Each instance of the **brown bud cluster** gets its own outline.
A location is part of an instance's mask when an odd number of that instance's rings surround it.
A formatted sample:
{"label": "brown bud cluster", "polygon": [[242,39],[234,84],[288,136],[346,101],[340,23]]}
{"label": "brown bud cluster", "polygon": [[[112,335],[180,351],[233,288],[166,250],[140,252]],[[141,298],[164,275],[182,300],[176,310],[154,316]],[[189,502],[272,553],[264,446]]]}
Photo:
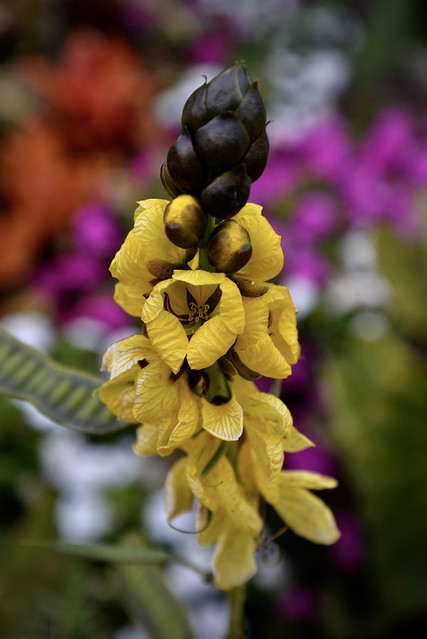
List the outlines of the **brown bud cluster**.
{"label": "brown bud cluster", "polygon": [[168,151],[167,160],[160,171],[164,187],[173,198],[182,193],[193,195],[199,199],[206,213],[222,220],[234,216],[247,202],[252,182],[259,178],[266,165],[269,147],[266,131],[266,112],[257,82],[253,82],[242,62],[238,62],[198,88],[188,99],[183,109],[181,135]]}

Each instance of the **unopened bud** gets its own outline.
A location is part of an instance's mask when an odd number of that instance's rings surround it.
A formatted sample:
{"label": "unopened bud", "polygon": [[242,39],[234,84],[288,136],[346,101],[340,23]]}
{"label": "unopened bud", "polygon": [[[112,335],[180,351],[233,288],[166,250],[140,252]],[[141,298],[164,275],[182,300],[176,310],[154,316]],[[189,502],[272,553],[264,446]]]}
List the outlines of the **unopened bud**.
{"label": "unopened bud", "polygon": [[226,273],[233,273],[241,269],[249,260],[252,254],[252,247],[250,241],[250,237],[247,231],[241,224],[234,220],[230,219],[223,222],[218,225],[213,232],[209,240],[207,248],[207,253],[208,259],[211,265],[216,267],[220,271]]}
{"label": "unopened bud", "polygon": [[226,111],[215,117],[196,131],[194,138],[195,149],[202,162],[215,172],[223,172],[229,170],[238,163],[248,149],[250,141],[249,137],[242,123],[233,111]]}
{"label": "unopened bud", "polygon": [[183,248],[191,248],[196,246],[205,233],[207,222],[206,217],[201,207],[195,198],[189,195],[183,195],[179,196],[167,205],[164,214],[165,231],[169,240],[177,246]]}
{"label": "unopened bud", "polygon": [[264,130],[260,136],[249,148],[242,161],[245,162],[247,173],[252,182],[258,179],[261,175],[266,165],[269,152],[269,143],[266,131]]}
{"label": "unopened bud", "polygon": [[260,284],[256,282],[245,279],[239,276],[240,277],[232,278],[238,287],[243,297],[259,297],[265,294],[269,288],[268,284]]}
{"label": "unopened bud", "polygon": [[206,175],[203,167],[194,150],[192,140],[187,128],[183,127],[181,134],[176,143],[170,147],[167,156],[167,169],[172,180],[181,190],[181,192],[190,193],[195,193],[201,190],[204,186]]}
{"label": "unopened bud", "polygon": [[222,219],[233,217],[246,203],[249,196],[251,185],[251,181],[247,174],[245,164],[241,164],[221,175],[212,181],[203,191],[201,195],[202,202],[205,209],[208,213],[214,217]]}
{"label": "unopened bud", "polygon": [[155,278],[159,280],[163,280],[171,278],[175,268],[179,268],[180,267],[164,260],[158,259],[150,259],[146,265],[148,270]]}
{"label": "unopened bud", "polygon": [[178,196],[182,192],[172,179],[167,168],[165,162],[161,167],[160,172],[160,176],[163,186],[168,194],[173,198]]}

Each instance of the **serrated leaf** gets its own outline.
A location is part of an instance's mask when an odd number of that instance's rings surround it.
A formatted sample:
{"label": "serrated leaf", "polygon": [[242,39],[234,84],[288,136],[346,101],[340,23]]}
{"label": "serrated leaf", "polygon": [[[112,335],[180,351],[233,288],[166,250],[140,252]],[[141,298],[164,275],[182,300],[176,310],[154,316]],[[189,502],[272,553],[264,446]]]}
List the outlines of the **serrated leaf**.
{"label": "serrated leaf", "polygon": [[0,394],[28,401],[55,422],[73,429],[93,434],[106,434],[125,428],[127,424],[120,422],[93,392],[102,384],[102,379],[77,369],[58,364],[43,354],[21,342],[0,328]]}

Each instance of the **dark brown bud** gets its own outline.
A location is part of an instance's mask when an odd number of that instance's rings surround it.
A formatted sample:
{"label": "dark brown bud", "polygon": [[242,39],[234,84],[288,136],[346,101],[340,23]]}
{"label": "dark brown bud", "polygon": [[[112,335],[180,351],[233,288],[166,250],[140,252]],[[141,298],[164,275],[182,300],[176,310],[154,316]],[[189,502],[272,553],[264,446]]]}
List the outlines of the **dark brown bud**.
{"label": "dark brown bud", "polygon": [[183,127],[181,134],[176,143],[170,147],[167,156],[167,169],[170,177],[182,192],[189,193],[197,193],[202,189],[205,183],[206,176],[206,172],[195,152],[190,134],[189,133],[187,127]]}
{"label": "dark brown bud", "polygon": [[218,177],[205,188],[201,195],[202,202],[206,211],[213,216],[217,218],[224,219],[234,216],[246,203],[250,194],[251,181],[247,174],[245,165],[241,164]]}
{"label": "dark brown bud", "polygon": [[182,126],[187,127],[191,134],[192,133],[201,126],[205,124],[209,119],[209,115],[207,111],[205,102],[207,86],[206,82],[193,92],[187,100],[184,106],[182,116]]}
{"label": "dark brown bud", "polygon": [[252,248],[249,235],[246,229],[239,223],[232,219],[223,221],[216,227],[209,239],[207,249],[207,253],[208,259],[211,265],[216,267],[218,271],[226,273],[233,273],[240,270],[249,260],[252,254]]}
{"label": "dark brown bud", "polygon": [[249,176],[252,182],[258,179],[261,175],[266,165],[269,151],[269,143],[266,131],[264,130],[260,137],[250,146],[242,161],[245,163],[248,176]]}
{"label": "dark brown bud", "polygon": [[246,94],[236,110],[236,114],[244,125],[251,141],[252,142],[260,136],[265,127],[266,119],[266,112],[264,104],[258,88],[258,83],[256,80],[252,85]]}
{"label": "dark brown bud", "polygon": [[190,195],[183,195],[179,196],[167,205],[164,214],[165,231],[169,240],[177,246],[183,248],[190,248],[195,247],[203,236],[206,230],[207,220],[205,215],[197,200]]}
{"label": "dark brown bud", "polygon": [[232,278],[238,287],[242,295],[246,297],[259,297],[266,293],[269,287],[268,284],[260,284],[256,282],[245,279],[241,277],[235,277],[237,278]]}
{"label": "dark brown bud", "polygon": [[250,141],[245,129],[242,123],[233,111],[227,111],[215,117],[206,124],[197,130],[194,137],[194,146],[197,153],[201,160],[212,170],[217,173],[226,171],[238,164],[242,157],[248,149]]}
{"label": "dark brown bud", "polygon": [[240,62],[236,62],[229,68],[225,70],[216,76],[208,83],[207,87],[205,105],[210,117],[212,117],[226,110],[235,110],[240,103],[248,89],[252,81],[248,74],[244,65]]}
{"label": "dark brown bud", "polygon": [[165,162],[161,167],[160,174],[161,181],[167,193],[173,198],[177,196],[182,193],[182,192],[172,179],[169,173]]}
{"label": "dark brown bud", "polygon": [[158,259],[150,259],[146,265],[148,270],[155,278],[159,280],[163,280],[171,278],[175,268],[179,268],[180,267],[164,260]]}

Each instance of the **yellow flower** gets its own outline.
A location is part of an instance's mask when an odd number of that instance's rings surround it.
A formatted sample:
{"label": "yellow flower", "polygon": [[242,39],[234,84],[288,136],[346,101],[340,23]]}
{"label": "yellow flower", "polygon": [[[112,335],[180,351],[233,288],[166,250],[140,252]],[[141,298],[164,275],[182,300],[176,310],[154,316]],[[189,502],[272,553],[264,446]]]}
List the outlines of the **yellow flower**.
{"label": "yellow flower", "polygon": [[256,494],[260,493],[267,503],[271,504],[283,521],[297,534],[315,543],[328,545],[336,542],[340,535],[331,511],[321,499],[314,495],[309,491],[336,487],[337,483],[335,479],[317,473],[305,471],[280,471],[272,483],[265,476],[263,470],[263,464],[259,462],[259,457],[250,442],[245,441],[239,450],[239,473],[245,485]]}
{"label": "yellow flower", "polygon": [[174,245],[165,234],[163,218],[164,210],[170,201],[159,199],[150,199],[140,202],[135,212],[134,228],[130,231],[121,247],[114,258],[110,267],[112,275],[120,281],[116,284],[115,301],[133,316],[140,317],[145,301],[145,297],[149,295],[158,280],[156,276],[156,266],[160,259],[162,263],[177,267],[186,265],[187,251]]}
{"label": "yellow flower", "polygon": [[250,370],[267,377],[283,379],[291,374],[291,365],[297,363],[300,351],[296,321],[296,309],[289,292],[285,286],[270,285],[266,293],[262,296],[253,298],[243,297],[243,302],[245,313],[245,327],[243,332],[238,338],[233,348],[241,362]]}
{"label": "yellow flower", "polygon": [[248,500],[244,489],[238,482],[233,468],[228,458],[223,454],[210,469],[209,465],[222,442],[203,431],[187,445],[187,455],[176,462],[169,472],[166,482],[166,498],[169,521],[182,512],[191,508],[194,495],[202,505],[198,512],[203,515],[198,517],[199,543],[205,545],[217,544],[213,561],[215,581],[218,588],[227,590],[247,581],[256,571],[254,556],[256,540],[260,535],[263,523],[258,511],[257,499]]}
{"label": "yellow flower", "polygon": [[222,273],[212,273],[201,270],[175,270],[171,278],[158,283],[153,289],[144,306],[141,317],[145,324],[150,341],[164,361],[176,374],[186,358],[190,367],[199,370],[210,366],[228,351],[244,327],[244,313],[241,295],[236,285]]}
{"label": "yellow flower", "polygon": [[109,408],[123,420],[144,424],[138,430],[138,440],[134,447],[137,453],[167,455],[187,441],[201,428],[200,401],[192,392],[186,375],[176,377],[170,369],[159,357],[147,338],[137,334],[113,344],[104,355],[102,368],[110,372],[110,380],[99,389],[100,398]]}

